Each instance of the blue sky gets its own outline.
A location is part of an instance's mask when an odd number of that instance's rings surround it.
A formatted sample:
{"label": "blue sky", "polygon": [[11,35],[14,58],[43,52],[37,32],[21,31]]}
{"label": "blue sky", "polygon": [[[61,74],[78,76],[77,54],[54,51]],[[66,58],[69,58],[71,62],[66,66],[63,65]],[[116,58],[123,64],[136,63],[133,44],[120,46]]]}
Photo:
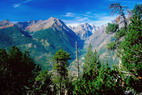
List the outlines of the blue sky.
{"label": "blue sky", "polygon": [[142,4],[142,0],[0,0],[0,20],[4,20],[7,19],[11,21],[20,21],[39,20],[45,20],[52,16],[58,18],[62,20],[67,24],[72,25],[77,25],[81,23],[85,23],[85,22],[98,25],[98,26],[104,24],[108,23],[108,22],[113,20],[116,17],[112,15],[111,16],[111,12],[108,7],[111,3],[116,3],[118,2],[122,4],[123,5],[127,6],[131,9],[133,8],[135,4]]}

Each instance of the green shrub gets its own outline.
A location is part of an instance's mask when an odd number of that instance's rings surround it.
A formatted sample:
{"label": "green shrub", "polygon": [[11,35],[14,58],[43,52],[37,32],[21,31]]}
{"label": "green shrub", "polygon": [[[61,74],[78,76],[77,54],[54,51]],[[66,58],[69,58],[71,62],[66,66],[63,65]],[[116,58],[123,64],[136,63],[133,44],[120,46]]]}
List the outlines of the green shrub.
{"label": "green shrub", "polygon": [[118,40],[126,34],[126,32],[124,28],[120,29],[117,33],[116,31],[116,34],[113,36]]}
{"label": "green shrub", "polygon": [[108,26],[106,28],[106,33],[113,33],[117,31],[119,26],[117,25],[119,24],[109,23],[108,22]]}
{"label": "green shrub", "polygon": [[108,44],[107,47],[109,50],[113,50],[116,49],[116,42],[112,42]]}

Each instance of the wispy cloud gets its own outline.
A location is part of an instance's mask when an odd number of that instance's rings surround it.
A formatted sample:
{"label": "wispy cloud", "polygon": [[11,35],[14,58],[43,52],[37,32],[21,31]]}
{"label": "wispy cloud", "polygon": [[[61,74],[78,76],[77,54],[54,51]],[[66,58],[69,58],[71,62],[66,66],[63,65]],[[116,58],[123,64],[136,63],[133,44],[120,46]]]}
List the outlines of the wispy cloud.
{"label": "wispy cloud", "polygon": [[68,17],[74,17],[75,15],[75,14],[71,12],[68,12],[63,16]]}
{"label": "wispy cloud", "polygon": [[13,4],[14,9],[15,8],[20,6],[22,4]]}
{"label": "wispy cloud", "polygon": [[97,27],[98,26],[104,25],[115,20],[116,16],[101,16],[98,20],[94,21],[93,25],[94,23]]}
{"label": "wispy cloud", "polygon": [[[71,13],[75,15],[73,17],[71,14],[72,18],[73,19],[64,19],[64,22],[68,25],[72,26],[76,26],[83,23],[95,24],[96,26],[100,26],[108,23],[113,21],[116,17],[117,16],[111,16],[113,15],[110,16],[105,13],[99,14],[98,14],[91,12],[87,12],[83,14]],[[69,17],[68,15],[67,17]]]}
{"label": "wispy cloud", "polygon": [[33,0],[27,0],[14,4],[13,5],[14,8],[20,7],[20,6],[29,2]]}

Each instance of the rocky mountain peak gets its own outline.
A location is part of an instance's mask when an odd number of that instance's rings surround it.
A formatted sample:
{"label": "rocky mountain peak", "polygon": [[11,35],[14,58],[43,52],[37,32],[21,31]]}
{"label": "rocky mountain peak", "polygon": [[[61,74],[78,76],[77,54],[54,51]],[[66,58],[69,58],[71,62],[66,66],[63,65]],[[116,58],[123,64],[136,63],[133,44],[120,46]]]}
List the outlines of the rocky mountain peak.
{"label": "rocky mountain peak", "polygon": [[25,31],[27,27],[41,21],[42,20],[37,21],[39,20],[29,20],[31,21],[21,22],[17,22],[16,25],[17,26],[21,29]]}
{"label": "rocky mountain peak", "polygon": [[45,20],[41,20],[37,22],[32,24],[27,27],[26,28],[25,30],[32,32],[33,32],[41,30],[47,29],[51,27],[56,27],[54,28],[60,27],[66,24],[63,23],[65,22],[63,22],[59,19],[58,18],[50,17],[49,19]]}
{"label": "rocky mountain peak", "polygon": [[64,26],[62,25],[66,26],[63,21],[62,21],[59,19],[54,17],[50,17],[47,21],[48,23],[52,23],[51,26],[54,26],[52,25],[57,26]]}
{"label": "rocky mountain peak", "polygon": [[15,25],[8,20],[2,20],[4,21],[0,21],[0,29],[1,29],[14,26]]}
{"label": "rocky mountain peak", "polygon": [[89,25],[91,24],[85,23],[83,24],[81,24],[75,27],[71,28],[76,34],[77,35],[81,38],[79,39],[85,40],[89,38],[92,34],[95,29],[94,28],[96,27]]}
{"label": "rocky mountain peak", "polygon": [[93,28],[90,24],[86,23],[79,25],[78,28],[81,28],[85,30],[90,30],[90,32]]}
{"label": "rocky mountain peak", "polygon": [[54,17],[51,17],[47,20],[50,21],[59,21],[59,19]]}

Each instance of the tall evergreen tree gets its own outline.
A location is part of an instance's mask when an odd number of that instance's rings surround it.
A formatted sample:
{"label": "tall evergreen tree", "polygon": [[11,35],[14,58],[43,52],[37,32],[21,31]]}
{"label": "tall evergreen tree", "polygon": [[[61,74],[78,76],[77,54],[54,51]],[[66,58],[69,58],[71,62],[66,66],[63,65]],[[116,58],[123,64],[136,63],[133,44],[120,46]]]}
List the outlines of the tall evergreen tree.
{"label": "tall evergreen tree", "polygon": [[44,95],[42,94],[51,95],[55,95],[56,93],[56,91],[51,89],[54,89],[54,86],[51,80],[51,76],[47,70],[43,70],[45,71],[42,71],[38,74],[40,75],[37,75],[36,79],[35,77],[35,82],[33,87],[32,94],[37,95]]}
{"label": "tall evergreen tree", "polygon": [[63,95],[65,93],[67,82],[68,71],[67,68],[68,64],[68,60],[72,59],[70,58],[70,54],[66,52],[61,49],[59,51],[58,50],[54,56],[55,63],[53,69],[55,70],[54,79],[53,77],[54,84],[55,82],[58,88],[59,88],[60,94],[61,95]]}
{"label": "tall evergreen tree", "polygon": [[94,85],[96,90],[96,94],[101,95],[124,95],[124,93],[121,83],[121,78],[117,69],[117,68],[112,67],[114,68],[112,68],[108,66],[108,64],[104,65],[101,65],[101,68],[99,70],[99,74],[95,81],[94,80]]}
{"label": "tall evergreen tree", "polygon": [[93,46],[89,45],[87,52],[85,56],[84,64],[83,69],[83,76],[87,78],[88,79],[93,79],[97,76],[98,70],[98,68],[100,64],[99,59],[97,55],[97,54],[96,50],[95,52],[92,51],[92,47]]}
{"label": "tall evergreen tree", "polygon": [[[142,22],[141,15],[136,13],[135,12],[132,18],[131,17],[131,22],[128,28],[128,34],[127,32],[124,40],[124,42],[123,40],[120,46],[120,51],[122,63],[123,67],[124,65],[129,71],[129,75],[128,73],[129,79],[128,78],[127,80],[127,84],[133,88],[137,91],[141,92],[142,90],[142,50],[141,52],[142,48]],[[128,81],[129,80],[129,83]]]}
{"label": "tall evergreen tree", "polygon": [[123,21],[122,22],[124,23],[125,31],[127,28],[127,21],[125,16],[124,9],[128,7],[124,6],[123,6],[119,3],[114,3],[112,4],[111,4],[109,8],[112,9],[112,14],[118,13],[123,19]]}
{"label": "tall evergreen tree", "polygon": [[132,11],[135,15],[140,15],[141,18],[142,16],[142,4],[137,4]]}
{"label": "tall evergreen tree", "polygon": [[99,74],[99,70],[100,66],[99,58],[98,58],[96,50],[95,52],[92,51],[92,47],[93,46],[89,45],[87,52],[85,56],[85,58],[83,68],[82,76],[79,77],[81,78],[77,78],[79,79],[73,82],[74,89],[73,91],[75,95],[83,95],[81,94],[91,95],[95,94],[96,88],[95,90],[94,83],[94,82]]}
{"label": "tall evergreen tree", "polygon": [[14,95],[16,94],[25,95],[30,88],[33,84],[34,80],[34,78],[36,75],[36,73],[35,72],[40,70],[41,69],[37,69],[37,65],[35,64],[34,64],[33,60],[32,60],[27,52],[23,53],[16,47],[12,47],[9,52],[6,52],[6,50],[0,50],[0,71],[2,75],[1,74],[1,78],[2,78],[0,82],[1,86],[1,92],[0,94],[3,95]]}

